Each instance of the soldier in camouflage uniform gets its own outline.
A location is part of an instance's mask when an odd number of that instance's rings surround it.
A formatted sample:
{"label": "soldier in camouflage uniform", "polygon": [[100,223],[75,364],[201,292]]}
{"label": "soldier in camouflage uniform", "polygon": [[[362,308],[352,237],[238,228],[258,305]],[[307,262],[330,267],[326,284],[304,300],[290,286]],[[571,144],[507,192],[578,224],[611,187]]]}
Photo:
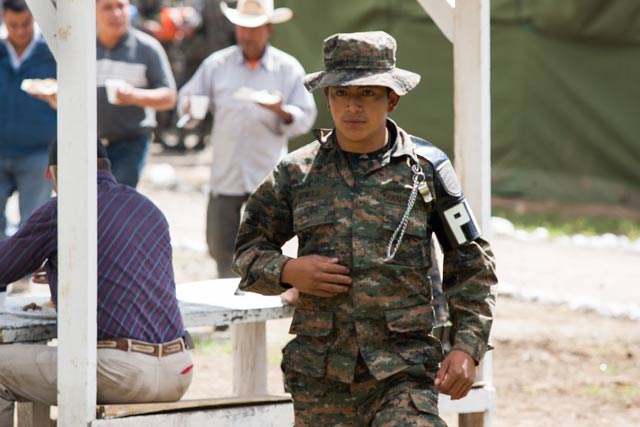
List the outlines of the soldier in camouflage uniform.
{"label": "soldier in camouflage uniform", "polygon": [[[336,129],[317,132],[317,141],[297,150],[284,159],[250,197],[237,238],[235,268],[242,278],[241,289],[275,296],[292,286],[301,291],[290,332],[297,335],[283,350],[283,367],[286,388],[293,396],[296,426],[373,426],[377,427],[446,426],[437,413],[438,391],[457,399],[466,396],[475,377],[475,366],[485,354],[494,311],[496,279],[492,252],[487,242],[483,240],[447,156],[431,144],[407,133],[387,118],[401,97],[417,85],[421,76],[395,67],[396,40],[384,32],[337,34],[324,41],[325,71],[309,74],[304,82],[309,90],[323,87]],[[436,234],[444,252],[443,284],[452,321],[453,347],[444,360],[441,344],[433,335],[432,285],[429,276],[432,234]],[[282,255],[281,246],[295,234],[299,242],[298,258],[292,259]]]}

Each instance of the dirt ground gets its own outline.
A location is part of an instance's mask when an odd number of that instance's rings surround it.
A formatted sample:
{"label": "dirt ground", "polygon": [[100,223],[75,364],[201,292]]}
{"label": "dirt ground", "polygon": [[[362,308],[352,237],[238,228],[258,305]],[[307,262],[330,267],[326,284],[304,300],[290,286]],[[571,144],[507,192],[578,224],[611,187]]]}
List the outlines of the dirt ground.
{"label": "dirt ground", "polygon": [[[640,426],[640,322],[600,316],[591,312],[573,310],[561,305],[546,305],[518,300],[502,295],[498,301],[498,311],[494,329],[493,376],[498,398],[493,423],[494,427],[603,427],[607,426],[626,427]],[[169,221],[175,245],[174,263],[177,283],[214,278],[216,274],[215,264],[204,251],[204,218],[210,153],[206,151],[181,155],[162,153],[155,146],[140,189],[163,209]],[[231,394],[231,348],[229,332],[217,332],[204,328],[195,332],[198,348],[194,353],[196,364],[195,379],[186,397],[191,398],[217,397]],[[268,325],[269,365],[269,392],[282,392],[282,379],[279,369],[280,349],[292,337],[287,333],[289,320],[270,321]],[[518,266],[501,265],[501,270],[516,278]],[[451,427],[457,425],[455,417],[445,416]],[[637,273],[626,279],[636,286],[638,278]],[[176,179],[161,179],[169,174],[172,165]]]}

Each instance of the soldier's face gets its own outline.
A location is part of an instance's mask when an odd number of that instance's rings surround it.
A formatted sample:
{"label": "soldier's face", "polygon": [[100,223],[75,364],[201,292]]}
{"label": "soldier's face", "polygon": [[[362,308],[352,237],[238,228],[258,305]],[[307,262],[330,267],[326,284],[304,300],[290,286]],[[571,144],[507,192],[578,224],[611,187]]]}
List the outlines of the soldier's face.
{"label": "soldier's face", "polygon": [[245,58],[251,60],[256,60],[261,58],[272,33],[272,25],[266,24],[259,27],[253,28],[243,27],[236,25],[235,30],[236,40],[238,45],[241,49]]}
{"label": "soldier's face", "polygon": [[394,110],[399,101],[399,96],[385,87],[379,86],[346,86],[344,87],[332,87],[325,89],[325,93],[337,132],[338,140],[344,148],[345,143],[375,150],[381,147],[376,146],[379,141],[383,141],[386,134],[386,123],[387,115]]}
{"label": "soldier's face", "polygon": [[34,30],[33,24],[34,20],[30,12],[27,10],[20,12],[16,12],[8,9],[4,11],[3,19],[5,23],[9,42],[13,45],[16,50],[21,51],[28,46],[32,39]]}

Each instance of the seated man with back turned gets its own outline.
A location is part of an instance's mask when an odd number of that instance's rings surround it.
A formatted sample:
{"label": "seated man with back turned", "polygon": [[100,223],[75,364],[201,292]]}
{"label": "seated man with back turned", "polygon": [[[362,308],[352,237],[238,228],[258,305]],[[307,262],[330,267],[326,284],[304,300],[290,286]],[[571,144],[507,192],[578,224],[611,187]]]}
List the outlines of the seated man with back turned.
{"label": "seated man with back turned", "polygon": [[[97,403],[133,403],[179,400],[190,385],[193,367],[190,354],[185,350],[183,321],[178,306],[172,263],[172,254],[168,224],[162,212],[149,200],[130,187],[117,183],[110,171],[110,164],[103,146],[98,142],[97,185],[98,204],[97,233],[98,246],[97,279]],[[0,426],[12,426],[14,401],[36,401],[51,405],[56,405],[57,348],[38,344],[0,345]],[[57,303],[57,198],[53,198],[34,213],[11,238],[0,241],[0,289],[15,279],[35,271],[46,261],[46,271],[53,301]],[[57,148],[55,142],[49,149],[49,166],[47,174],[57,192]]]}

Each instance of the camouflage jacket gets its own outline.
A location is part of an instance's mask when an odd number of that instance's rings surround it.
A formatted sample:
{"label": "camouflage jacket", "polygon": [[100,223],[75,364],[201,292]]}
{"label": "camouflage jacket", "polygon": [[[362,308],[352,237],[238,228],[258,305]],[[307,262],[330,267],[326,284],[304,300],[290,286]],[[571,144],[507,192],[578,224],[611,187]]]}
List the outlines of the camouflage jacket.
{"label": "camouflage jacket", "polygon": [[[329,298],[301,294],[289,332],[298,336],[284,348],[283,364],[289,369],[311,376],[351,383],[357,356],[361,354],[371,373],[380,380],[417,364],[435,370],[442,358],[442,345],[431,333],[434,322],[431,281],[428,272],[431,262],[431,241],[434,231],[444,249],[443,284],[453,326],[453,349],[465,351],[479,362],[485,353],[493,316],[496,279],[492,252],[488,244],[476,235],[469,241],[464,241],[465,226],[457,230],[447,229],[443,220],[446,212],[461,216],[450,205],[461,206],[466,203],[459,189],[454,188],[459,182],[444,153],[425,141],[415,139],[389,121],[396,131],[396,138],[381,158],[371,161],[361,179],[357,181],[332,132],[326,131],[319,135],[319,140],[293,152],[282,161],[249,198],[237,239],[234,269],[241,275],[241,289],[268,295],[279,294],[285,290],[280,281],[281,270],[288,258],[282,255],[281,246],[296,234],[299,242],[298,256],[315,254],[340,258],[340,263],[349,267],[353,283],[350,292]],[[394,258],[386,260],[386,246],[405,213],[412,186],[413,173],[411,167],[415,161],[422,166],[428,188],[417,199],[411,211],[403,240]],[[441,169],[435,170],[433,156],[439,159]]]}

